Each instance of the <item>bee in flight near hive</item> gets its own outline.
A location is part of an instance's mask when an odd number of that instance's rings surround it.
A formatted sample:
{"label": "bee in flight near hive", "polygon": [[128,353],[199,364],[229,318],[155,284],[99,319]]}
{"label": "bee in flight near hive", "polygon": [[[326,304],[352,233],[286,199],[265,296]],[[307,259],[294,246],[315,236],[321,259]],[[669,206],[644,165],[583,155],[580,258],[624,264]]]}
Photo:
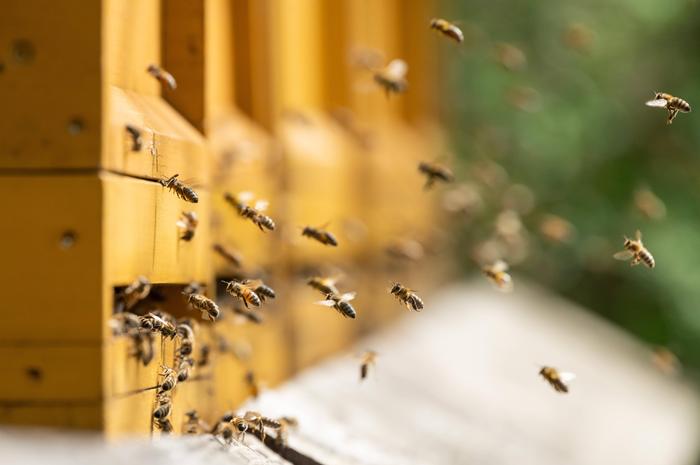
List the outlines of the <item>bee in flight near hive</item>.
{"label": "bee in flight near hive", "polygon": [[248,370],[245,375],[244,379],[250,395],[254,398],[256,398],[260,395],[261,386],[253,370]]}
{"label": "bee in flight near hive", "polygon": [[174,90],[178,87],[175,79],[172,74],[163,69],[155,64],[148,65],[147,71],[150,75],[154,77],[163,85],[168,87],[172,90]]}
{"label": "bee in flight near hive", "polygon": [[385,67],[374,72],[374,81],[385,90],[387,97],[392,93],[402,93],[406,91],[408,87],[408,83],[405,77],[408,71],[408,67],[405,61],[400,59],[394,59]]}
{"label": "bee in flight near hive", "polygon": [[643,244],[641,232],[638,229],[635,233],[635,240],[631,239],[625,236],[624,239],[623,250],[613,255],[614,258],[618,260],[626,260],[633,259],[630,263],[631,266],[635,266],[642,263],[652,270],[655,266],[655,261],[652,255]]}
{"label": "bee in flight near hive", "polygon": [[173,389],[177,383],[177,377],[175,372],[172,368],[165,366],[161,366],[162,371],[161,371],[160,375],[163,376],[163,381],[159,384],[158,389],[158,394],[161,395]]}
{"label": "bee in flight near hive", "polygon": [[330,294],[326,295],[326,299],[322,301],[318,301],[317,304],[333,308],[345,317],[354,319],[356,316],[356,312],[352,305],[348,303],[356,297],[356,292],[350,292],[341,295],[335,294]]}
{"label": "bee in flight near hive", "polygon": [[430,27],[438,31],[447,37],[461,44],[464,40],[464,35],[460,28],[453,23],[444,19],[433,18],[430,23]]}
{"label": "bee in flight near hive", "polygon": [[183,293],[187,298],[188,303],[193,309],[202,311],[202,319],[209,319],[213,321],[219,317],[220,313],[218,305],[212,300],[203,295],[195,293],[187,294]]}
{"label": "bee in flight near hive", "polygon": [[426,176],[426,182],[423,188],[427,190],[433,186],[436,181],[439,181],[447,183],[452,182],[454,178],[453,172],[446,167],[438,164],[424,162],[420,162],[418,168],[419,172]]}
{"label": "bee in flight near hive", "polygon": [[556,369],[548,366],[544,366],[540,369],[539,373],[557,392],[564,393],[569,393],[568,383],[576,377],[573,373],[565,372],[560,372]]}
{"label": "bee in flight near hive", "polygon": [[258,200],[252,207],[246,203],[254,198],[253,193],[247,192],[242,192],[234,196],[227,192],[224,195],[224,199],[237,210],[240,216],[249,220],[255,224],[263,233],[266,229],[271,230],[275,230],[275,223],[270,217],[262,213],[262,212],[266,210],[269,204],[266,200]]}
{"label": "bee in flight near hive", "polygon": [[177,378],[178,383],[183,382],[189,379],[191,369],[195,364],[194,360],[190,357],[183,358],[178,367]]}
{"label": "bee in flight near hive", "polygon": [[322,228],[326,226],[326,225],[320,227],[315,227],[307,226],[302,229],[302,236],[308,237],[313,239],[325,245],[334,246],[334,247],[338,245],[337,240],[334,235],[326,230]]}
{"label": "bee in flight near hive", "polygon": [[498,260],[490,265],[485,266],[482,268],[482,272],[492,283],[497,289],[503,292],[511,292],[513,289],[513,284],[512,277],[507,273],[508,267],[507,263],[502,260]]}
{"label": "bee in flight near hive", "polygon": [[361,355],[360,376],[360,382],[366,379],[368,375],[370,367],[374,367],[376,363],[376,359],[378,354],[372,350],[367,350]]}
{"label": "bee in flight near hive", "polygon": [[423,302],[413,290],[405,287],[399,283],[394,283],[391,288],[389,292],[393,295],[409,309],[418,312],[422,310],[424,306]]}
{"label": "bee in flight near hive", "polygon": [[308,279],[307,284],[314,289],[322,293],[324,296],[330,294],[338,294],[339,292],[335,285],[339,278],[335,277],[320,277],[316,276]]}
{"label": "bee in flight near hive", "polygon": [[197,411],[193,409],[185,412],[185,420],[183,423],[183,434],[190,435],[195,435],[199,433],[208,429],[206,425],[201,420]]}
{"label": "bee in flight near hive", "polygon": [[198,196],[194,190],[177,179],[180,174],[176,174],[168,178],[164,178],[157,181],[164,187],[169,189],[175,193],[177,197],[188,202],[193,203],[198,203]]}
{"label": "bee in flight near hive", "polygon": [[124,309],[128,310],[129,309],[148,296],[151,290],[151,283],[145,276],[139,276],[135,281],[130,284],[122,291],[121,298]]}
{"label": "bee in flight near hive", "polygon": [[240,254],[235,251],[231,250],[227,248],[221,244],[214,244],[213,247],[214,251],[232,265],[238,268],[241,268],[243,260]]}
{"label": "bee in flight near hive", "polygon": [[136,152],[141,151],[143,143],[140,130],[135,126],[130,124],[126,124],[125,128],[131,139],[132,144],[131,151]]}
{"label": "bee in flight near hive", "polygon": [[262,301],[259,295],[247,285],[242,282],[234,280],[230,281],[220,281],[226,285],[226,292],[230,294],[230,295],[239,299],[243,302],[247,309],[250,305],[257,307],[261,306]]}
{"label": "bee in flight near hive", "polygon": [[182,212],[182,216],[176,223],[177,227],[181,229],[182,233],[180,239],[188,242],[192,240],[195,234],[196,228],[198,225],[198,219],[197,214],[193,211],[189,211],[185,212]]}
{"label": "bee in flight near hive", "polygon": [[262,280],[258,279],[251,280],[247,279],[241,282],[246,288],[252,289],[255,294],[260,298],[261,303],[264,303],[266,299],[275,299],[276,295],[275,291],[269,286],[265,284]]}
{"label": "bee in flight near hive", "polygon": [[652,100],[646,102],[646,105],[651,107],[666,108],[668,113],[667,125],[668,123],[670,125],[679,112],[687,113],[691,111],[691,107],[688,102],[680,98],[667,93],[657,92]]}

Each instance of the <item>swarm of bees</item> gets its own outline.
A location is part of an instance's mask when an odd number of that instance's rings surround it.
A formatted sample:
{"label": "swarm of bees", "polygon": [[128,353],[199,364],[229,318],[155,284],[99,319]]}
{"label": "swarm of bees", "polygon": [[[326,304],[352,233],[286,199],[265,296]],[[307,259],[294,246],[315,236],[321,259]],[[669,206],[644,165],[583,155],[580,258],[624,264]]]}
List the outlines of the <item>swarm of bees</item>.
{"label": "swarm of bees", "polygon": [[688,102],[680,98],[667,93],[657,92],[652,100],[646,102],[646,105],[651,107],[664,108],[667,110],[667,124],[670,125],[673,121],[679,112],[687,113],[691,111],[691,107]]}

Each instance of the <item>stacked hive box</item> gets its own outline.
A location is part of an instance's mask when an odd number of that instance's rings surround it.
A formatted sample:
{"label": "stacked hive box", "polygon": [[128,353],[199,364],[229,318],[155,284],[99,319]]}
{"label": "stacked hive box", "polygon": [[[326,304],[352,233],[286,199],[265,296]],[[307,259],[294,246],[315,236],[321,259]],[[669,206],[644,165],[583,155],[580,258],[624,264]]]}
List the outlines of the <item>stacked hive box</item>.
{"label": "stacked hive box", "polygon": [[[399,2],[323,1],[259,0],[104,0],[100,2],[25,0],[12,1],[0,19],[0,98],[13,113],[0,119],[0,202],[5,216],[0,251],[5,259],[6,294],[0,315],[0,340],[9,380],[0,386],[0,423],[37,424],[102,429],[112,434],[150,432],[154,390],[161,364],[170,366],[175,353],[172,340],[156,341],[154,362],[144,367],[133,357],[130,339],[112,336],[109,325],[117,289],[144,275],[167,296],[162,308],[176,316],[194,315],[175,291],[193,281],[208,285],[209,295],[218,298],[225,318],[215,324],[200,322],[196,342],[216,348],[221,340],[253,349],[249,360],[214,352],[211,364],[201,370],[199,379],[176,387],[172,420],[178,431],[185,410],[196,407],[206,418],[239,405],[248,395],[243,375],[250,369],[271,385],[353,341],[359,332],[401,313],[385,292],[391,279],[417,278],[396,267],[388,272],[382,251],[393,238],[408,234],[424,238],[432,221],[430,200],[423,195],[415,165],[419,159],[434,157],[434,139],[406,124],[404,116],[418,111],[376,91],[358,96],[347,55],[354,43],[385,49],[389,57],[402,55],[400,17],[404,8]],[[215,287],[217,280],[262,275],[278,292],[278,298],[264,308],[264,325],[241,324],[228,309],[233,303]],[[351,321],[312,303],[322,297],[303,284],[308,275],[330,269],[344,270],[343,290],[358,290],[358,321]],[[249,190],[269,201],[278,230],[265,234],[238,216],[222,195]],[[359,143],[355,134],[329,116],[337,106],[350,107],[372,132],[372,147]],[[187,203],[153,180],[175,175],[196,181],[199,203]],[[300,236],[300,227],[326,224],[338,236],[340,248],[325,247]],[[196,211],[201,221],[192,242],[180,241],[176,221],[184,210]],[[165,90],[144,70],[152,63],[161,64],[179,79],[176,91]],[[213,253],[214,242],[242,252],[245,264],[239,269]],[[144,141],[140,150],[133,150],[125,125],[138,127]],[[403,27],[424,27],[414,4]]]}

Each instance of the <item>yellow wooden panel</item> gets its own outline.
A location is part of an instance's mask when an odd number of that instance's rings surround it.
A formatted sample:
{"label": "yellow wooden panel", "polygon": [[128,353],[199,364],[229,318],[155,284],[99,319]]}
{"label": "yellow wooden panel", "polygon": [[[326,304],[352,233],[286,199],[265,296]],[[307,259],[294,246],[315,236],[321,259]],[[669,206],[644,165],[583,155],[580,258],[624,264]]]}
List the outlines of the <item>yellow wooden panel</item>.
{"label": "yellow wooden panel", "polygon": [[130,337],[122,336],[113,338],[104,346],[105,372],[103,377],[105,396],[109,397],[114,396],[121,397],[136,394],[137,391],[157,385],[160,366],[164,363],[168,366],[172,367],[173,342],[168,340],[163,341],[157,334],[154,338],[154,356],[152,361],[146,366],[132,354],[135,348]]}
{"label": "yellow wooden panel", "polygon": [[79,0],[68,0],[57,2],[46,0],[29,0],[18,2],[5,2],[0,20],[0,60],[3,70],[0,74],[0,98],[6,111],[5,117],[0,119],[0,168],[13,168],[80,167],[95,166],[99,156],[101,121],[100,1],[86,2]]}
{"label": "yellow wooden panel", "polygon": [[132,436],[136,435],[141,436],[150,434],[152,430],[151,424],[152,414],[155,404],[155,391],[146,391],[127,397],[115,397],[107,400],[104,404],[104,430],[107,436],[117,438],[117,437]]}
{"label": "yellow wooden panel", "polygon": [[[175,194],[159,184],[103,172],[100,177],[104,184],[104,269],[106,293],[111,286],[128,284],[141,274],[155,283],[188,283],[194,280],[201,282],[210,282],[210,268],[211,246],[209,230],[209,196],[206,191],[198,190],[199,203],[193,204],[177,198]],[[181,233],[176,224],[182,211],[195,211],[200,219],[194,238],[189,243],[178,239]]]}
{"label": "yellow wooden panel", "polygon": [[4,212],[3,239],[0,243],[0,252],[7,271],[3,278],[4,285],[13,292],[6,292],[0,316],[0,340],[4,343],[18,343],[37,340],[50,341],[99,341],[102,331],[101,268],[102,196],[99,179],[95,176],[6,176],[0,177],[0,208]]}
{"label": "yellow wooden panel", "polygon": [[97,430],[103,427],[103,408],[101,402],[67,402],[58,404],[52,403],[22,404],[0,403],[0,424],[19,426],[39,426],[63,428]]}
{"label": "yellow wooden panel", "polygon": [[102,0],[102,22],[103,26],[102,41],[102,56],[105,89],[112,85],[146,95],[156,96],[161,94],[160,83],[145,71],[150,64],[160,65],[160,42],[161,38],[160,7],[160,0]]}
{"label": "yellow wooden panel", "polygon": [[74,400],[86,400],[97,402],[102,396],[102,366],[101,347],[97,345],[74,346],[46,344],[47,345],[1,346],[0,352],[3,362],[3,381],[0,385],[0,401],[30,401],[34,402],[49,401],[56,402]]}
{"label": "yellow wooden panel", "polygon": [[[229,111],[234,101],[234,91],[236,83],[236,75],[234,71],[234,0],[205,0],[205,66],[204,70],[205,84],[204,89],[206,114],[207,122],[214,120]],[[241,44],[241,48],[248,44]],[[237,46],[235,52],[240,51]]]}

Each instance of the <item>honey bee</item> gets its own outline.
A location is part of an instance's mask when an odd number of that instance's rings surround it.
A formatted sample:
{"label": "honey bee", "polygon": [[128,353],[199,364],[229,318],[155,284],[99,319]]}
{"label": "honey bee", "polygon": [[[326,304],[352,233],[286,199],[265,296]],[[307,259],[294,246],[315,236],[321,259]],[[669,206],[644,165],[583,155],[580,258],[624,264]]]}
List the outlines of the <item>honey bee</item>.
{"label": "honey bee", "polygon": [[180,237],[180,239],[188,242],[193,239],[199,221],[197,215],[194,211],[187,211],[182,213],[180,220],[176,222],[177,227],[182,230],[182,234]]}
{"label": "honey bee", "polygon": [[374,367],[376,362],[377,355],[376,351],[368,350],[363,353],[361,357],[360,374],[360,382],[366,379],[368,375],[370,367]]}
{"label": "honey bee", "polygon": [[655,266],[655,261],[652,255],[645,247],[642,242],[642,237],[641,233],[638,229],[635,233],[635,239],[630,239],[625,236],[624,239],[624,250],[620,251],[613,255],[614,258],[618,260],[626,260],[633,259],[630,263],[631,266],[635,266],[642,263],[652,270]]}
{"label": "honey bee", "polygon": [[241,192],[235,196],[227,192],[224,195],[225,200],[235,208],[241,217],[248,219],[256,225],[263,233],[266,229],[271,230],[275,230],[275,223],[270,217],[263,214],[262,212],[268,208],[268,202],[264,200],[258,200],[254,206],[252,207],[246,203],[253,199],[253,194],[249,192]]}
{"label": "honey bee", "polygon": [[245,375],[244,379],[248,388],[250,395],[254,398],[258,398],[260,391],[260,385],[256,375],[253,370],[248,370]]}
{"label": "honey bee", "polygon": [[161,366],[161,371],[160,375],[163,377],[163,381],[158,385],[159,391],[158,391],[159,395],[172,390],[177,383],[177,377],[175,372],[172,368],[165,366]]}
{"label": "honey bee", "polygon": [[212,300],[201,294],[192,293],[190,294],[186,294],[188,303],[193,309],[201,311],[203,319],[209,319],[213,321],[219,317],[220,313],[218,305]]}
{"label": "honey bee", "polygon": [[180,346],[178,349],[178,354],[181,356],[188,356],[192,354],[194,347],[194,340],[195,342],[194,332],[193,328],[189,324],[179,323],[176,329],[178,337],[180,335]]}
{"label": "honey bee", "polygon": [[228,262],[239,269],[242,265],[242,259],[241,255],[234,251],[227,249],[223,245],[219,244],[214,244],[213,248],[215,252],[216,252],[222,257],[228,261]]}
{"label": "honey bee", "polygon": [[195,365],[195,361],[190,357],[183,358],[178,367],[177,378],[178,383],[186,381],[189,377],[191,368]]}
{"label": "honey bee", "polygon": [[275,299],[276,295],[275,291],[268,285],[264,284],[262,280],[257,279],[255,280],[243,280],[242,284],[252,290],[257,294],[261,301],[261,302],[265,302],[265,299]]}
{"label": "honey bee", "polygon": [[174,90],[178,87],[175,79],[171,74],[155,64],[148,65],[147,71],[150,75],[156,78],[161,84],[170,88],[170,90]]}
{"label": "honey bee", "polygon": [[564,372],[560,372],[556,369],[548,366],[544,366],[540,369],[539,373],[557,392],[564,393],[569,393],[568,383],[574,379],[575,375],[572,373]]}
{"label": "honey bee", "polygon": [[231,281],[222,281],[222,283],[226,284],[226,292],[242,301],[247,309],[251,305],[258,308],[261,304],[261,299],[255,291],[243,283],[233,280]]}
{"label": "honey bee", "polygon": [[307,284],[314,289],[320,291],[323,295],[336,294],[340,293],[335,285],[338,280],[338,277],[320,277],[316,276],[308,279]]}
{"label": "honey bee", "polygon": [[133,337],[135,348],[132,354],[139,360],[142,362],[143,366],[148,366],[153,359],[155,354],[154,347],[154,336],[150,333],[136,333]]}
{"label": "honey bee", "polygon": [[121,298],[123,303],[124,309],[128,310],[134,306],[140,301],[146,298],[149,294],[151,290],[151,283],[145,276],[139,276],[135,281],[130,284],[122,291]]}
{"label": "honey bee", "polygon": [[646,102],[646,105],[651,107],[666,108],[668,113],[667,125],[668,123],[670,125],[679,112],[687,113],[691,111],[691,107],[688,102],[680,98],[667,93],[657,92],[652,100]]}
{"label": "honey bee", "polygon": [[197,361],[197,366],[199,367],[203,367],[208,365],[210,360],[210,356],[211,350],[210,346],[207,344],[205,344],[201,346],[200,351],[200,357]]}
{"label": "honey bee", "polygon": [[170,321],[153,312],[152,312],[140,318],[140,324],[142,329],[160,332],[163,337],[173,338],[177,333],[175,325]]}
{"label": "honey bee", "polygon": [[234,313],[243,317],[250,322],[256,324],[263,324],[263,317],[258,311],[254,311],[246,308],[242,308],[238,306],[233,306],[232,310]]}
{"label": "honey bee", "polygon": [[464,40],[464,36],[462,31],[454,24],[446,20],[434,18],[430,22],[430,27],[438,31],[447,37],[461,44]]}
{"label": "honey bee", "polygon": [[453,181],[454,176],[451,170],[444,166],[432,163],[420,162],[418,166],[418,171],[426,176],[426,182],[423,189],[427,190],[430,189],[434,184],[437,181],[448,183]]}
{"label": "honey bee", "polygon": [[158,428],[162,433],[167,434],[172,433],[173,429],[172,423],[171,423],[169,419],[164,419],[166,420],[156,420],[155,423]]}
{"label": "honey bee", "polygon": [[494,285],[497,289],[503,292],[511,292],[513,289],[513,282],[511,276],[507,273],[508,267],[507,263],[502,260],[498,260],[490,265],[488,265],[482,268],[482,272]]}
{"label": "honey bee", "polygon": [[136,153],[142,149],[143,143],[140,130],[137,127],[130,124],[126,124],[125,128],[131,139],[132,145],[131,150]]}
{"label": "honey bee", "polygon": [[177,179],[180,174],[175,174],[169,178],[163,178],[158,181],[162,186],[169,189],[175,193],[177,197],[188,202],[193,203],[198,203],[198,195],[194,190]]}
{"label": "honey bee", "polygon": [[284,416],[276,420],[280,423],[280,428],[278,428],[277,441],[279,445],[285,446],[287,443],[289,430],[298,426],[298,422],[296,418]]}
{"label": "honey bee", "polygon": [[201,420],[197,411],[193,409],[185,412],[185,420],[183,423],[183,433],[189,435],[195,435],[207,429],[203,424],[202,420]]}
{"label": "honey bee", "polygon": [[262,415],[258,412],[254,411],[247,411],[244,415],[243,419],[248,423],[248,427],[253,430],[257,430],[261,435],[264,442],[265,434],[265,428],[269,428],[277,430],[283,428],[279,421]]}
{"label": "honey bee", "polygon": [[349,302],[355,298],[356,294],[355,292],[351,292],[340,295],[335,293],[327,294],[325,300],[316,302],[317,304],[333,308],[345,317],[354,319],[356,316],[356,311]]}
{"label": "honey bee", "polygon": [[196,294],[200,294],[204,293],[205,289],[206,286],[194,281],[188,284],[184,287],[182,291],[183,295]]}
{"label": "honey bee", "polygon": [[390,293],[396,297],[400,301],[409,309],[417,312],[421,311],[424,307],[423,301],[420,299],[414,291],[410,289],[405,287],[399,283],[394,283],[390,289]]}
{"label": "honey bee", "polygon": [[154,410],[152,415],[155,420],[164,420],[170,416],[172,405],[171,398],[168,393],[162,393],[157,396],[158,407]]}
{"label": "honey bee", "polygon": [[334,247],[338,245],[338,243],[334,235],[328,231],[323,229],[319,227],[318,228],[309,226],[303,228],[301,235],[311,238],[325,245],[334,246]]}
{"label": "honey bee", "polygon": [[373,76],[376,83],[385,90],[387,97],[389,97],[391,93],[402,93],[406,91],[408,87],[408,83],[405,77],[408,71],[408,67],[405,61],[400,59],[394,59],[384,68],[375,71]]}

